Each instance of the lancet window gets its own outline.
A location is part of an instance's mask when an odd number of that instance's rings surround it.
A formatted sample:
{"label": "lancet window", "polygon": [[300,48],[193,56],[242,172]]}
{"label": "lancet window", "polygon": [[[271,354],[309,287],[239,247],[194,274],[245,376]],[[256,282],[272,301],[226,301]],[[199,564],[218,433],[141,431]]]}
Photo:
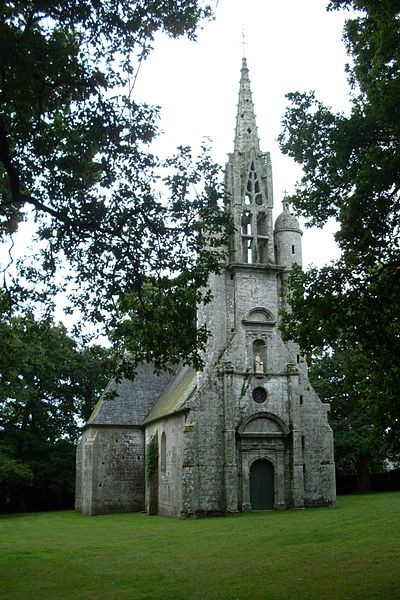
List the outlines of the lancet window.
{"label": "lancet window", "polygon": [[257,216],[257,261],[260,263],[267,263],[267,254],[268,250],[267,246],[268,242],[267,233],[267,218],[265,212],[259,212]]}
{"label": "lancet window", "polygon": [[250,264],[253,262],[253,243],[252,218],[252,213],[249,211],[243,211],[241,219],[241,229],[243,252],[243,262]]}
{"label": "lancet window", "polygon": [[250,237],[244,237],[243,239],[242,237],[243,245],[243,262],[248,264],[252,264],[253,262],[253,239]]}
{"label": "lancet window", "polygon": [[242,213],[242,235],[245,236],[251,236],[252,234],[252,216],[251,212],[247,211],[246,211]]}
{"label": "lancet window", "polygon": [[166,472],[166,437],[165,432],[163,432],[161,438],[160,464],[161,472],[164,473]]}
{"label": "lancet window", "polygon": [[261,263],[266,263],[267,261],[267,240],[258,238],[257,242],[258,262]]}
{"label": "lancet window", "polygon": [[260,236],[266,236],[267,234],[267,221],[266,214],[263,212],[259,212],[257,216],[257,235]]}
{"label": "lancet window", "polygon": [[251,161],[250,169],[246,186],[244,201],[245,204],[248,205],[254,204],[261,205],[263,204],[263,196],[261,190],[260,181],[257,175],[254,163],[254,161]]}

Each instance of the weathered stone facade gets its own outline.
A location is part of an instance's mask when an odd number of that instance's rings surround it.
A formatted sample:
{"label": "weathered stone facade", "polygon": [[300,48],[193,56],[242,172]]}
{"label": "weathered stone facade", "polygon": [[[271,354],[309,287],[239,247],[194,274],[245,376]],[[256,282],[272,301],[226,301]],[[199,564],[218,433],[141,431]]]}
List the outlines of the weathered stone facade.
{"label": "weathered stone facade", "polygon": [[142,366],[134,382],[125,382],[117,388],[117,399],[101,400],[87,424],[77,453],[77,509],[87,514],[147,509],[148,513],[187,517],[248,511],[334,504],[335,500],[335,481],[332,432],[327,421],[328,406],[321,403],[307,378],[307,366],[295,342],[284,343],[278,330],[280,309],[286,306],[286,281],[292,265],[301,263],[301,230],[285,199],[282,212],[273,225],[273,198],[271,162],[269,154],[260,152],[247,66],[244,58],[241,75],[234,152],[228,158],[226,181],[235,228],[232,257],[224,272],[209,278],[214,300],[198,309],[199,324],[207,323],[212,333],[204,356],[205,368],[200,374],[187,367],[180,367],[173,376],[156,377],[148,364]]}

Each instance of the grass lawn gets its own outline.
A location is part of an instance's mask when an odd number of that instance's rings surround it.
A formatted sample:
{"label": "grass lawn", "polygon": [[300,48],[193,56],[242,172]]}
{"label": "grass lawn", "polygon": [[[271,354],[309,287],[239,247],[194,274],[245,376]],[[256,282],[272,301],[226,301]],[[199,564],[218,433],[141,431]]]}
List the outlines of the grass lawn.
{"label": "grass lawn", "polygon": [[400,492],[338,497],[337,507],[292,511],[242,514],[230,517],[183,521],[132,513],[88,518],[70,511],[6,515],[0,516],[0,599],[125,599],[316,599],[320,600],[371,598],[400,599]]}

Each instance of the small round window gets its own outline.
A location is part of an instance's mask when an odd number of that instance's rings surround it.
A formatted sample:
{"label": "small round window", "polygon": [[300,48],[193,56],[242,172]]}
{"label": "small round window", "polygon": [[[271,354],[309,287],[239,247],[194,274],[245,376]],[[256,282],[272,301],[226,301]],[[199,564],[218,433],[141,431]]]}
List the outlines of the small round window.
{"label": "small round window", "polygon": [[266,390],[262,387],[258,387],[253,390],[252,394],[253,400],[257,403],[264,403],[267,398],[267,394]]}

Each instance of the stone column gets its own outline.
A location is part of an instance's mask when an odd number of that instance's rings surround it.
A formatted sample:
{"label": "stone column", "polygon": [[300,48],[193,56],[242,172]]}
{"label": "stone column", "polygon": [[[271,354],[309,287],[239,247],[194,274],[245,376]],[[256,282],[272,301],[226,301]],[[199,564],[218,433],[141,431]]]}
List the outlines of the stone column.
{"label": "stone column", "polygon": [[223,392],[224,396],[223,400],[224,420],[224,463],[225,511],[228,513],[238,512],[238,470],[236,448],[236,432],[233,426],[234,421],[233,416],[233,404],[231,396],[232,383],[232,379],[234,375],[231,363],[225,362],[222,369],[223,383]]}
{"label": "stone column", "polygon": [[96,436],[96,433],[92,432],[88,432],[82,448],[82,477],[85,482],[82,491],[82,513],[87,516],[95,515],[95,494],[97,490],[96,486],[97,480],[97,463],[94,463],[93,452],[93,448]]}
{"label": "stone column", "polygon": [[234,430],[225,431],[225,463],[224,467],[225,473],[225,488],[226,512],[232,513],[233,512],[238,512],[238,470],[236,460],[236,433]]}
{"label": "stone column", "polygon": [[291,462],[292,466],[291,481],[293,503],[294,507],[300,508],[304,506],[304,482],[302,440],[302,434],[300,424],[299,392],[298,387],[298,370],[294,364],[288,363],[287,367],[289,411],[290,425],[292,439],[291,440]]}
{"label": "stone column", "polygon": [[282,509],[286,508],[285,497],[284,492],[285,488],[284,477],[284,451],[283,447],[276,451],[276,469],[275,482],[276,488],[274,509]]}

